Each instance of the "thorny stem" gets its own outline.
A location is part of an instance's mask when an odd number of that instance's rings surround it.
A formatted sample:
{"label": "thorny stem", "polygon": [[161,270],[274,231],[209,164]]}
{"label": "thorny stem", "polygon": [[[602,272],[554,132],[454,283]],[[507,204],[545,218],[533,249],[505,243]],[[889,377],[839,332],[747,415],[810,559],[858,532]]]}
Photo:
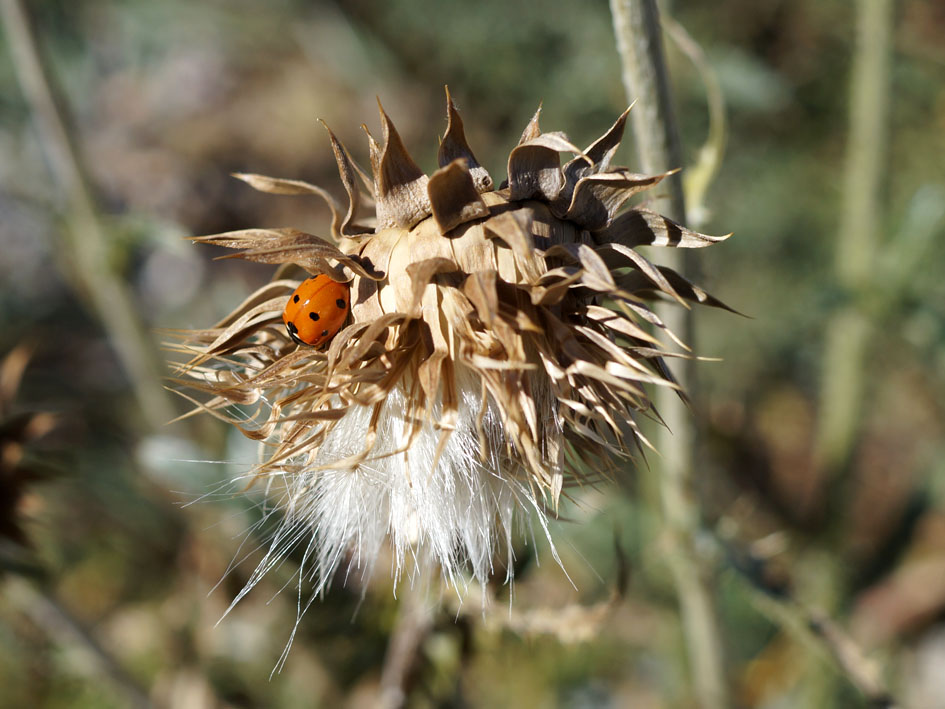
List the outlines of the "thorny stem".
{"label": "thorny stem", "polygon": [[89,300],[115,348],[133,388],[141,412],[152,429],[161,427],[175,416],[175,411],[160,384],[162,370],[154,347],[137,314],[127,287],[114,272],[109,262],[106,236],[97,216],[93,199],[76,150],[55,101],[26,13],[20,0],[0,0],[0,9],[17,78],[28,104],[50,166],[66,198],[68,223],[62,231],[66,260],[72,267],[72,275],[77,287]]}
{"label": "thorny stem", "polygon": [[[700,527],[700,512],[693,491],[695,433],[690,421],[691,413],[673,391],[663,388],[656,392],[655,403],[667,425],[660,433],[659,483],[666,531],[670,547],[668,557],[678,596],[695,693],[701,706],[707,709],[720,709],[729,705],[719,626],[710,587],[711,563],[699,555],[696,548]],[[628,97],[636,102],[631,115],[641,169],[651,174],[682,166],[681,150],[672,107],[663,51],[659,15],[655,0],[610,0],[618,49],[621,56],[623,78]],[[685,224],[685,206],[681,177],[678,173],[665,181],[669,191],[668,203],[654,208]],[[668,327],[692,342],[692,324],[687,311],[679,308],[667,308],[658,313]],[[677,250],[669,250],[666,266],[684,272],[684,260]],[[676,373],[684,390],[690,377],[686,366]]]}
{"label": "thorny stem", "polygon": [[[864,394],[865,366],[870,326],[861,301],[876,264],[875,254],[882,222],[882,203],[881,196],[888,129],[888,102],[893,0],[857,0],[857,31],[850,80],[849,131],[846,159],[842,214],[835,256],[835,272],[838,283],[850,296],[848,304],[838,310],[828,322],[819,403],[819,417],[814,463],[828,490],[835,490],[849,467],[856,444]],[[817,579],[821,594],[809,600],[828,611],[833,610],[841,593],[842,575],[835,561],[815,552],[802,565],[808,576]],[[835,677],[821,665],[811,667],[805,681],[803,701],[817,703],[835,699]],[[832,519],[842,517],[833,510]]]}

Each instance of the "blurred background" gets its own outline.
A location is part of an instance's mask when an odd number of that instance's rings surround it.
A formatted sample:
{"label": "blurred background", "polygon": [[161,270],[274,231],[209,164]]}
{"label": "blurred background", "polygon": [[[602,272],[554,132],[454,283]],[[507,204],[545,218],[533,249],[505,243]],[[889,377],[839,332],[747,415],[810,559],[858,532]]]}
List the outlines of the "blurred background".
{"label": "blurred background", "polygon": [[[296,621],[293,560],[274,571],[217,624],[261,557],[260,501],[231,482],[255,461],[254,445],[209,417],[164,425],[188,406],[162,389],[161,328],[207,328],[273,275],[269,267],[226,260],[182,237],[257,226],[291,226],[327,237],[327,211],[318,200],[260,194],[228,175],[236,170],[306,180],[343,195],[321,117],[363,165],[368,157],[361,122],[377,134],[377,95],[420,165],[431,172],[445,121],[443,85],[449,83],[477,157],[500,182],[508,153],[540,101],[543,130],[562,130],[583,146],[606,130],[626,105],[607,2],[540,2],[221,0],[31,0],[26,9],[57,105],[45,101],[41,71],[11,0],[6,0],[0,37],[0,530],[0,707],[233,707],[372,706],[399,607],[384,579],[367,590],[338,584],[306,613],[282,672],[269,679]],[[867,706],[874,697],[855,673],[875,676],[908,707],[945,707],[945,181],[945,6],[937,0],[902,0],[890,15],[886,118],[859,128],[850,102],[858,5],[840,0],[727,0],[717,3],[675,2],[669,10],[706,54],[700,66],[668,38],[667,52],[687,164],[695,163],[710,128],[705,70],[715,73],[728,118],[725,153],[694,217],[703,232],[736,236],[699,254],[700,284],[751,319],[706,309],[697,313],[697,352],[723,361],[699,363],[695,414],[701,434],[696,471],[732,702],[744,707]],[[630,469],[618,496],[610,489],[581,491],[551,532],[573,586],[540,540],[522,547],[512,608],[502,588],[496,613],[483,613],[475,595],[435,617],[410,673],[410,706],[695,707],[672,580],[664,564],[653,491]],[[809,611],[829,614],[831,632],[808,632]],[[880,155],[877,167],[851,165],[852,147]],[[879,190],[865,195],[854,175],[878,170]],[[615,163],[635,165],[629,138]]]}

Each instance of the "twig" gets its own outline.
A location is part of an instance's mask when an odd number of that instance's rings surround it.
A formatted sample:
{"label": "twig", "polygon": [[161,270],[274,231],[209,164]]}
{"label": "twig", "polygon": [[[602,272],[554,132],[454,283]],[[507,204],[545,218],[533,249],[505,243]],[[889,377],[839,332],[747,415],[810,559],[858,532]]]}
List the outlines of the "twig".
{"label": "twig", "polygon": [[[680,605],[695,693],[701,705],[707,709],[719,709],[729,704],[719,629],[708,580],[711,573],[710,564],[699,556],[696,545],[700,524],[699,508],[693,497],[693,450],[695,434],[690,421],[691,413],[673,391],[656,392],[656,405],[668,427],[660,432],[659,483],[666,529],[670,545],[668,556]],[[618,48],[621,56],[623,78],[628,97],[636,102],[631,114],[639,159],[644,172],[655,173],[682,166],[681,150],[672,108],[663,50],[658,9],[654,0],[610,0]],[[685,223],[685,204],[680,174],[667,179],[669,198],[655,208],[680,222]],[[691,320],[684,309],[670,308],[659,313],[668,326],[692,342]],[[663,258],[666,266],[685,272],[683,257],[674,249]],[[684,366],[677,375],[684,388],[691,377]]]}
{"label": "twig", "polygon": [[705,203],[705,196],[722,163],[728,132],[724,97],[718,76],[701,47],[692,37],[683,26],[670,17],[665,16],[661,19],[663,27],[675,44],[690,60],[699,73],[705,90],[708,109],[708,136],[696,155],[695,162],[687,167],[684,177],[684,194],[689,227],[699,228],[704,225],[710,215]]}
{"label": "twig", "polygon": [[750,575],[740,569],[739,578],[746,583],[752,602],[760,613],[809,650],[820,663],[828,663],[862,693],[872,706],[879,706],[891,709],[897,704],[883,677],[881,665],[869,657],[845,630],[823,612],[813,610],[787,596],[773,594],[756,584]]}
{"label": "twig", "polygon": [[97,216],[94,202],[75,147],[59,111],[21,0],[0,0],[0,8],[16,75],[29,107],[52,171],[66,197],[68,224],[62,231],[66,260],[72,267],[72,277],[79,291],[87,297],[110,338],[126,371],[143,416],[152,429],[161,427],[175,416],[174,409],[161,386],[162,369],[155,348],[135,311],[132,298],[127,287],[112,270],[107,253],[106,236]]}
{"label": "twig", "polygon": [[398,709],[405,705],[424,643],[433,626],[433,611],[421,589],[409,587],[401,599],[398,619],[390,638],[384,662],[380,684],[378,707],[382,709]]}
{"label": "twig", "polygon": [[[775,588],[766,581],[773,576],[769,568],[769,557],[754,553],[753,546],[746,546],[730,534],[723,536],[717,531],[710,538],[716,554],[727,561],[726,568],[732,570],[758,611],[809,652],[809,657],[821,666],[831,667],[860,691],[872,706],[880,706],[890,709],[897,705],[893,694],[885,680],[882,665],[868,655],[860,645],[828,614],[795,597],[791,590],[804,584],[796,569],[789,583],[779,582]],[[832,706],[832,702],[824,701],[815,705],[802,700],[800,706]]]}

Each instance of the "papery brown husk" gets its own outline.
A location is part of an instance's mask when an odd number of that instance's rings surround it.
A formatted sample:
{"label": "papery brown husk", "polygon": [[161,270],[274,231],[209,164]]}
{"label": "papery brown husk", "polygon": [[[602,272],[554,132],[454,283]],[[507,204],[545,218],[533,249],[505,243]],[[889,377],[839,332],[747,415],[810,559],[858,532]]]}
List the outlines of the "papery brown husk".
{"label": "papery brown husk", "polygon": [[[439,431],[439,447],[447,446],[458,418],[457,371],[472,373],[481,385],[481,407],[494,406],[502,419],[501,435],[479,428],[482,460],[496,460],[556,505],[564,486],[594,480],[646,443],[635,417],[653,414],[647,387],[676,386],[663,358],[687,355],[684,347],[649,307],[655,297],[727,307],[670,269],[655,266],[635,250],[638,246],[701,248],[725,239],[698,234],[642,207],[621,210],[630,198],[666,177],[639,175],[609,165],[624,128],[626,112],[603,137],[581,152],[561,133],[541,134],[536,113],[510,157],[508,186],[498,191],[466,143],[459,115],[448,97],[449,124],[439,152],[440,168],[428,178],[413,161],[382,108],[383,146],[369,137],[373,176],[368,177],[328,131],[349,202],[346,212],[321,188],[295,181],[240,174],[254,188],[278,194],[316,194],[327,200],[333,213],[330,241],[292,229],[251,229],[195,239],[237,250],[233,256],[281,266],[277,279],[260,289],[212,329],[186,333],[178,350],[189,355],[174,379],[198,410],[211,413],[271,447],[256,472],[355,468],[371,456],[385,403],[394,387],[408,393],[406,451],[427,421]],[[282,327],[281,312],[300,275],[323,273],[351,285],[350,323],[321,351],[294,343]],[[319,449],[334,427],[355,406],[373,410],[361,453],[341,461],[323,459]],[[559,152],[576,156],[562,168]]]}

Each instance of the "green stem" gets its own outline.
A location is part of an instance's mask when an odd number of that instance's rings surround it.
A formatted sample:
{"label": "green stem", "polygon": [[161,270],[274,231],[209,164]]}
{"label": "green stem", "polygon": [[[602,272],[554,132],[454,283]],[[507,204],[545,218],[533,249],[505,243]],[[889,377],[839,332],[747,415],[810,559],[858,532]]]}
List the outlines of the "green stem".
{"label": "green stem", "polygon": [[125,369],[145,421],[155,430],[175,417],[175,411],[161,384],[163,370],[154,345],[136,312],[128,287],[114,272],[109,262],[106,235],[99,220],[90,189],[75,147],[59,111],[26,14],[20,0],[0,0],[0,8],[16,75],[28,104],[51,168],[67,200],[67,225],[62,231],[62,245],[76,288],[87,298],[106,331]]}
{"label": "green stem", "polygon": [[[842,213],[835,255],[835,277],[840,286],[849,296],[848,304],[837,310],[828,321],[820,391],[818,428],[813,460],[831,498],[830,520],[843,519],[837,506],[844,495],[840,484],[850,467],[861,422],[866,378],[866,360],[871,327],[863,304],[876,263],[876,250],[883,218],[881,194],[888,129],[889,81],[893,0],[857,0],[857,30],[850,81],[849,132],[846,157]],[[834,615],[844,593],[845,577],[834,556],[823,550],[814,550],[799,562],[799,573],[813,582],[808,588],[808,603]],[[815,658],[811,658],[802,690],[802,702],[810,706],[836,701],[837,675]],[[828,543],[839,538],[841,530],[834,520],[824,533]]]}
{"label": "green stem", "polygon": [[[693,490],[695,432],[691,420],[691,413],[675,393],[664,388],[656,393],[655,402],[668,427],[659,432],[659,484],[665,529],[670,548],[667,555],[678,597],[694,688],[699,704],[707,709],[729,706],[719,625],[710,586],[713,565],[696,551],[700,526],[700,509]],[[681,148],[672,107],[662,43],[659,15],[655,0],[610,0],[626,92],[635,103],[631,116],[641,170],[652,174],[682,166]],[[686,220],[681,175],[677,174],[663,182],[670,194],[653,207],[683,224]],[[692,343],[692,325],[689,312],[676,306],[660,310],[660,316],[671,329]],[[685,274],[685,262],[679,251],[670,250],[662,263]],[[676,373],[683,388],[693,379],[687,365]]]}
{"label": "green stem", "polygon": [[875,253],[882,222],[882,188],[888,124],[890,45],[892,26],[892,0],[857,0],[857,38],[852,67],[848,141],[846,159],[842,215],[835,255],[835,273],[839,285],[851,295],[851,304],[837,312],[828,326],[824,368],[821,387],[819,428],[815,459],[828,477],[837,477],[847,466],[859,424],[864,385],[864,365],[869,329],[857,301],[867,289],[875,264]]}
{"label": "green stem", "polygon": [[[881,665],[873,658],[869,656],[838,626],[828,617],[811,611],[792,599],[769,594],[752,586],[741,576],[751,601],[757,610],[803,646],[809,655],[822,665],[832,667],[833,671],[843,675],[851,685],[858,689],[871,706],[893,707],[897,704],[885,682]],[[815,699],[808,694],[799,706],[822,707],[834,706],[833,697],[821,697],[817,703],[811,703]]]}

